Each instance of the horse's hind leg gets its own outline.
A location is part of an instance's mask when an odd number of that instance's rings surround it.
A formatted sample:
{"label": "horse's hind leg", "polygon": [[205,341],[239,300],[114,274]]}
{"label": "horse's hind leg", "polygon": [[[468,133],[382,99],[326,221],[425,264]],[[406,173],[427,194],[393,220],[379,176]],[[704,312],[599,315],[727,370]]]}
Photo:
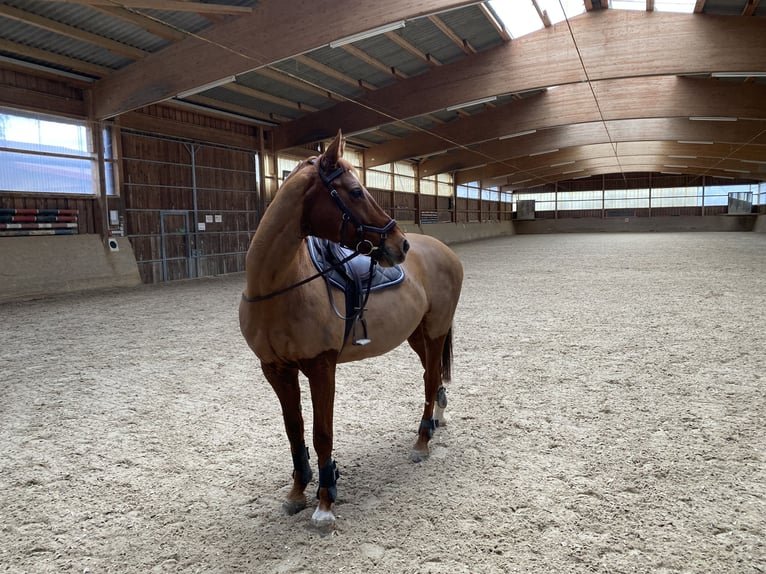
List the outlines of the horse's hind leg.
{"label": "horse's hind leg", "polygon": [[281,404],[286,432],[290,443],[293,463],[293,485],[282,508],[289,514],[295,514],[306,508],[307,502],[304,492],[313,475],[308,460],[308,452],[304,440],[304,423],[301,410],[300,391],[297,368],[282,365],[262,363],[262,371],[274,390]]}
{"label": "horse's hind leg", "polygon": [[418,437],[410,457],[416,462],[426,459],[429,454],[428,444],[432,436],[437,424],[434,418],[434,410],[437,405],[437,397],[442,387],[442,359],[448,334],[432,339],[427,336],[421,323],[408,339],[408,342],[418,355],[424,368],[424,379],[425,401],[422,419],[418,432]]}

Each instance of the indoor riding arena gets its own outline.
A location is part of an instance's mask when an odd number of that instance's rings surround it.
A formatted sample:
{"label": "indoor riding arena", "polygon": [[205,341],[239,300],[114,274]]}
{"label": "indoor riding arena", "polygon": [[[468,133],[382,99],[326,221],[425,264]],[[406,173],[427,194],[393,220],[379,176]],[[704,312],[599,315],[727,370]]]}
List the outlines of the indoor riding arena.
{"label": "indoor riding arena", "polygon": [[[0,2],[0,571],[11,573],[507,573],[766,573],[766,72],[766,6],[749,0],[541,0],[340,2],[306,11],[305,2],[257,0],[33,0]],[[323,272],[307,246],[309,235],[329,241],[337,262]],[[404,278],[384,288],[377,272],[401,266]],[[301,411],[309,462],[295,438]],[[334,414],[323,399],[334,383]]]}

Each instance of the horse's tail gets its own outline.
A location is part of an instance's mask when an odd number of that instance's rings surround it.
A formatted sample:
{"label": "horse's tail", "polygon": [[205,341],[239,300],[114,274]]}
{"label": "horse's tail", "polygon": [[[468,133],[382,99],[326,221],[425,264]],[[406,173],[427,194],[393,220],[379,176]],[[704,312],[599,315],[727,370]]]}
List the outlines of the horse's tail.
{"label": "horse's tail", "polygon": [[442,374],[442,381],[447,382],[451,381],[453,350],[452,336],[453,334],[453,329],[451,326],[446,336],[442,352],[442,358],[441,362]]}

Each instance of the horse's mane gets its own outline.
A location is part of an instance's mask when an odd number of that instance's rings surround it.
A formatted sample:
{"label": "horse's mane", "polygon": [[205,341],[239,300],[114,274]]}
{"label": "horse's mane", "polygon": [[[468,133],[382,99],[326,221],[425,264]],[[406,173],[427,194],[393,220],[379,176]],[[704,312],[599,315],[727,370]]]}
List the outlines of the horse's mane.
{"label": "horse's mane", "polygon": [[301,170],[308,165],[313,163],[317,160],[317,156],[312,156],[298,163],[287,176],[283,181],[283,185],[295,174]]}

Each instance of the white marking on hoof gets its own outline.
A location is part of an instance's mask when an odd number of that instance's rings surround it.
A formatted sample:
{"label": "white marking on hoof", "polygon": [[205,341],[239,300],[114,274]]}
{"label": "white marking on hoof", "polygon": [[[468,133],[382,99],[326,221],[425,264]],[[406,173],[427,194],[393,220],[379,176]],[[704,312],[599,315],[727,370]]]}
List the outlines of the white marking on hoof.
{"label": "white marking on hoof", "polygon": [[447,426],[448,420],[446,414],[445,409],[440,407],[437,405],[434,412],[434,418],[438,423],[439,427]]}
{"label": "white marking on hoof", "polygon": [[336,520],[335,516],[332,511],[325,511],[317,507],[314,512],[311,519],[313,524],[318,527],[326,527],[334,525]]}

